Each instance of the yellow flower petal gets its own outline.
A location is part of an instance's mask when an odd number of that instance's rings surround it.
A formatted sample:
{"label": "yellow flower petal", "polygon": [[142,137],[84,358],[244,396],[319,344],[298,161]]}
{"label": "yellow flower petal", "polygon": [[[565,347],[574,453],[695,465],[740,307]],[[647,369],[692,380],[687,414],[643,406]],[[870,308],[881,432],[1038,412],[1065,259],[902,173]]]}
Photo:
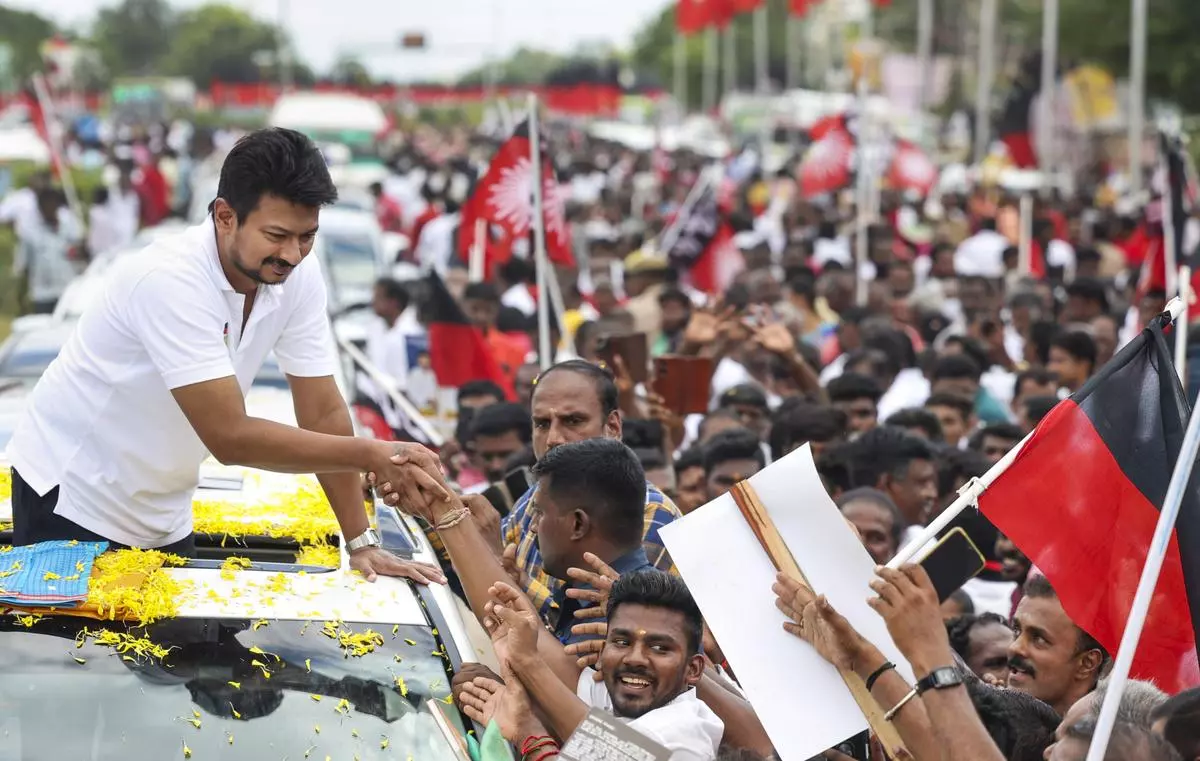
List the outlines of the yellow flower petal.
{"label": "yellow flower petal", "polygon": [[183,747],[183,755],[186,760],[192,757],[192,750],[184,742]]}
{"label": "yellow flower petal", "polygon": [[227,682],[227,684],[235,689],[240,689],[241,687],[241,683],[236,681],[231,681]]}

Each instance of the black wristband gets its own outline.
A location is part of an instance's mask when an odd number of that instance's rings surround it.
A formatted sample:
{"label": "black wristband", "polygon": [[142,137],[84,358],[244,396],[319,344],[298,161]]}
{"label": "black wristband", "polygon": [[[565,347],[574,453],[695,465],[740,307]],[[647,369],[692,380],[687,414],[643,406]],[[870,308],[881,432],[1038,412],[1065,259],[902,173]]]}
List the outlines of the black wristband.
{"label": "black wristband", "polygon": [[878,679],[889,670],[896,668],[895,664],[889,661],[884,661],[886,662],[869,675],[865,681],[867,691],[870,692]]}

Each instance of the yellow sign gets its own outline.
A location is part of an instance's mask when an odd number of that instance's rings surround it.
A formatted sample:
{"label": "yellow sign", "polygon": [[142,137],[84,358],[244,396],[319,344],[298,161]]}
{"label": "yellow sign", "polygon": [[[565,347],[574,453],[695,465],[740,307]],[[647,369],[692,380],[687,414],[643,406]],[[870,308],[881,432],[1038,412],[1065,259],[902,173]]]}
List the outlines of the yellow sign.
{"label": "yellow sign", "polygon": [[848,66],[852,74],[854,87],[856,91],[859,81],[865,76],[869,92],[879,92],[882,88],[882,70],[883,47],[877,40],[859,40],[853,44],[847,59]]}
{"label": "yellow sign", "polygon": [[1091,129],[1114,124],[1119,117],[1119,109],[1115,81],[1108,72],[1097,66],[1085,65],[1072,70],[1064,79],[1064,86],[1069,98],[1074,126],[1079,129]]}

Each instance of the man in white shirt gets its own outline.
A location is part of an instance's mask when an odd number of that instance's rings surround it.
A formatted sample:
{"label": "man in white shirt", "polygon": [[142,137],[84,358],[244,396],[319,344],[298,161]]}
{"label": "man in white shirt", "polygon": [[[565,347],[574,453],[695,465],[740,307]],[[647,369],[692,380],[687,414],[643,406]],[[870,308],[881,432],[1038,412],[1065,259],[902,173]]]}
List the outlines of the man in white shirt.
{"label": "man in white shirt", "polygon": [[1005,236],[997,232],[995,219],[988,218],[983,220],[979,231],[961,243],[955,253],[954,266],[956,273],[960,276],[979,276],[995,279],[1001,278],[1005,273],[1003,253],[1011,244]]}
{"label": "man in white shirt", "polygon": [[[402,284],[392,278],[383,278],[376,282],[372,302],[372,308],[377,318],[367,324],[366,354],[377,369],[389,377],[397,388],[405,389],[410,369],[408,340],[410,336],[422,334],[423,328],[400,319],[409,306],[409,295]],[[397,411],[389,395],[371,378],[364,373],[357,375],[357,388],[379,406],[385,419],[393,429],[401,428],[405,421],[403,415]]]}
{"label": "man in white shirt", "polygon": [[[350,565],[371,580],[379,573],[425,580],[442,578],[436,568],[402,561],[383,550],[363,508],[360,474],[366,470],[403,489],[408,504],[421,505],[446,498],[435,458],[423,448],[354,437],[349,411],[333,377],[337,364],[326,311],[326,292],[318,258],[310,256],[321,207],[338,196],[321,154],[309,139],[291,130],[267,129],[241,139],[226,159],[209,219],[121,261],[111,270],[103,295],[84,314],[69,341],[38,382],[6,451],[12,466],[14,544],[22,545],[55,539],[76,539],[189,553],[194,549],[192,503],[201,463],[210,452],[219,462],[290,473],[317,473],[350,549]],[[298,428],[248,416],[243,399],[267,355],[272,352],[289,379]]]}

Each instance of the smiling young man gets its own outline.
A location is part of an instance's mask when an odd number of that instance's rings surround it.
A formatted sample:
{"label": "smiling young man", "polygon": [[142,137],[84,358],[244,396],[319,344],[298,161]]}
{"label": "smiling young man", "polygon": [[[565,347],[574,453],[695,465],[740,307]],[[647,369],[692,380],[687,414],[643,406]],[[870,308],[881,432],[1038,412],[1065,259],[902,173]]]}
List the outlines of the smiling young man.
{"label": "smiling young man", "polygon": [[[106,540],[118,544],[189,554],[194,551],[192,502],[201,463],[211,453],[219,462],[287,473],[317,473],[351,551],[350,565],[372,580],[379,573],[423,580],[442,578],[436,568],[402,561],[382,549],[364,511],[359,473],[373,470],[412,502],[425,503],[446,497],[434,456],[422,448],[354,437],[349,410],[333,378],[337,367],[326,308],[326,291],[318,258],[309,256],[318,227],[320,208],[338,197],[322,156],[312,142],[295,131],[267,128],[241,139],[225,160],[208,220],[116,263],[97,302],[86,311],[65,347],[38,383],[6,452],[13,465],[14,543],[23,545],[53,539]],[[267,355],[273,353],[288,377],[298,428],[248,416],[243,400]]]}

